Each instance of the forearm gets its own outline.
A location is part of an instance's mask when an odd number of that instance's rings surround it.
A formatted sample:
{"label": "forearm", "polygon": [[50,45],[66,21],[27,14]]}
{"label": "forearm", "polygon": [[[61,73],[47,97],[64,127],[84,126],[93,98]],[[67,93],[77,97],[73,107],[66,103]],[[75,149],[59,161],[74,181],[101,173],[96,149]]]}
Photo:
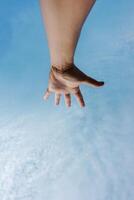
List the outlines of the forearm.
{"label": "forearm", "polygon": [[85,20],[95,1],[96,0],[40,0],[42,13],[46,32],[47,34],[48,42],[50,53],[51,65],[59,66],[59,68],[64,66],[74,61],[74,55],[76,47],[81,30],[83,24]]}

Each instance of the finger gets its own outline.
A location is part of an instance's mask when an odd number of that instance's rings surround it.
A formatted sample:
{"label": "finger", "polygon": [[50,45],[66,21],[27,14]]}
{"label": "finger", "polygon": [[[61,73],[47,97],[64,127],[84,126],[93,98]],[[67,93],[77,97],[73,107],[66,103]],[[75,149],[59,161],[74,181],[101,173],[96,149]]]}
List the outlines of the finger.
{"label": "finger", "polygon": [[88,76],[86,76],[86,78],[84,82],[84,83],[89,85],[92,86],[99,87],[104,85],[104,82],[102,81],[98,81]]}
{"label": "finger", "polygon": [[67,107],[70,107],[71,105],[71,98],[70,94],[64,94],[65,102]]}
{"label": "finger", "polygon": [[47,87],[46,93],[45,91],[44,98],[45,100],[49,98],[47,97],[49,97],[51,93]]}
{"label": "finger", "polygon": [[84,107],[85,105],[85,103],[82,95],[80,89],[79,89],[77,93],[74,94],[81,107]]}
{"label": "finger", "polygon": [[59,105],[61,94],[59,94],[55,93],[55,105]]}

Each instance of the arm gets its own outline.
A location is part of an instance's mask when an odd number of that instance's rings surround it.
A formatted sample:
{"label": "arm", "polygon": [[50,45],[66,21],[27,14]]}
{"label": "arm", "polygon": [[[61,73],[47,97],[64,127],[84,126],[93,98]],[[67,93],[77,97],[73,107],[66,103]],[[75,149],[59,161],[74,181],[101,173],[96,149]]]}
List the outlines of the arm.
{"label": "arm", "polygon": [[100,82],[88,76],[82,72],[75,66],[74,61],[74,56],[76,47],[80,34],[83,24],[86,18],[95,2],[95,0],[40,0],[42,14],[46,32],[47,34],[50,56],[51,66],[49,82],[48,88],[45,94],[45,99],[47,99],[51,92],[55,92],[55,102],[58,106],[61,94],[64,94],[66,105],[69,106],[71,105],[71,100],[70,95],[71,93],[75,95],[81,106],[85,105],[79,86],[82,82],[88,84],[95,86],[102,86],[105,82]]}
{"label": "arm", "polygon": [[80,33],[83,24],[85,20],[95,1],[96,0],[40,0],[42,13],[46,31],[48,39],[48,43],[50,52],[51,65],[53,65],[59,67],[65,66],[66,64],[71,63],[74,61],[74,56],[75,50]]}

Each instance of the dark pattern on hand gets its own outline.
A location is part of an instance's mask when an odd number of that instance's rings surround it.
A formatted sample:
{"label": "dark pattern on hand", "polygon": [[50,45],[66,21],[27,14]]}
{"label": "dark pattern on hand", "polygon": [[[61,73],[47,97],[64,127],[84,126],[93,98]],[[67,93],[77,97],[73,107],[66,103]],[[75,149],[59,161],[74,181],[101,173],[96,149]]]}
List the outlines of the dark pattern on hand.
{"label": "dark pattern on hand", "polygon": [[55,94],[55,104],[57,105],[59,104],[61,95],[63,94],[65,99],[65,102],[68,107],[71,106],[71,94],[75,95],[75,96],[79,103],[81,107],[85,107],[85,103],[79,87],[81,83],[82,84],[87,84],[91,86],[99,87],[104,85],[104,82],[102,81],[98,81],[88,76],[76,67],[75,64],[71,64],[67,69],[63,70],[58,70],[56,67],[52,66],[50,71],[49,78],[49,82],[48,87],[45,93],[44,98],[45,99],[47,99],[53,91]]}

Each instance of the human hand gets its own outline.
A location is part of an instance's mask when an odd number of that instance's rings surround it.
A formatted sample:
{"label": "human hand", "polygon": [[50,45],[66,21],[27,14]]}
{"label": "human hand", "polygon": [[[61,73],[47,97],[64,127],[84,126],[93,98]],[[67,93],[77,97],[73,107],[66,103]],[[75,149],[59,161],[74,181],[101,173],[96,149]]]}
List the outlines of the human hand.
{"label": "human hand", "polygon": [[63,94],[65,99],[66,106],[71,106],[71,95],[69,94],[73,94],[75,96],[81,107],[85,107],[85,103],[79,87],[81,83],[82,84],[87,84],[91,86],[98,87],[105,85],[103,81],[98,81],[90,77],[81,71],[72,63],[72,64],[65,68],[64,70],[58,69],[52,65],[49,76],[49,80],[48,87],[44,95],[44,99],[46,100],[50,95],[53,91],[55,94],[55,104],[57,105],[59,104],[61,95]]}

